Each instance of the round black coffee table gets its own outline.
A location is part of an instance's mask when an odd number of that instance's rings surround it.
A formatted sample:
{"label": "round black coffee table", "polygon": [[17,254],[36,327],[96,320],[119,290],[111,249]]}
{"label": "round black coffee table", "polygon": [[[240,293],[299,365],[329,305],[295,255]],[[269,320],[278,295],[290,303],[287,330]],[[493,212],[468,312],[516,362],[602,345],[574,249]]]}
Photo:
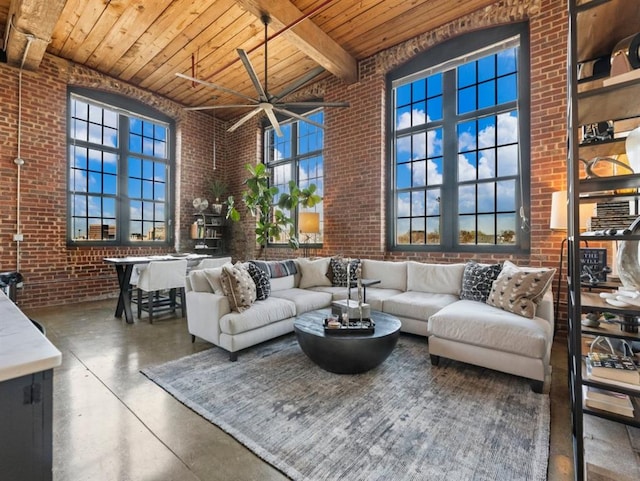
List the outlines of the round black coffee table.
{"label": "round black coffee table", "polygon": [[315,363],[320,367],[330,372],[341,374],[355,374],[365,372],[378,366],[388,357],[393,350],[398,340],[401,323],[397,318],[391,315],[376,311],[371,311],[371,317],[375,323],[375,331],[371,334],[325,334],[323,324],[324,319],[330,314],[330,308],[307,312],[294,320],[294,329],[299,344],[304,353]]}

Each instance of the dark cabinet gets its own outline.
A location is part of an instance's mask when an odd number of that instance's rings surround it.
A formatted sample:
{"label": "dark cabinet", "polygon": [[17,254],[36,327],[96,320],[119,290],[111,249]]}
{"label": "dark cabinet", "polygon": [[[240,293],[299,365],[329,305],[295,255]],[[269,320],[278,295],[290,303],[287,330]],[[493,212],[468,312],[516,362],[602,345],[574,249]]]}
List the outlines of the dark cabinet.
{"label": "dark cabinet", "polygon": [[47,370],[0,382],[0,478],[4,480],[25,481],[41,481],[52,480],[52,405],[53,369]]}

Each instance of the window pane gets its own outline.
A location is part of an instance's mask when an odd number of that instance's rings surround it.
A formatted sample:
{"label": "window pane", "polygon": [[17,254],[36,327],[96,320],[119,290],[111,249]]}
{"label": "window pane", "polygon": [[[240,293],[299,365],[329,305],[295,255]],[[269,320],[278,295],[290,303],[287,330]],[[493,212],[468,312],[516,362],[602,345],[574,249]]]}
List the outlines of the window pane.
{"label": "window pane", "polygon": [[397,204],[397,215],[400,217],[407,217],[411,215],[411,193],[401,193],[397,195],[396,206]]}
{"label": "window pane", "polygon": [[493,215],[478,215],[478,225],[477,244],[496,244],[495,240],[496,238],[495,234],[494,217]]}
{"label": "window pane", "polygon": [[411,164],[404,164],[396,166],[396,188],[400,189],[411,188]]}
{"label": "window pane", "polygon": [[459,66],[458,69],[458,76],[457,74],[458,82],[458,87],[460,88],[472,85],[476,83],[476,62],[471,62],[466,64]]}
{"label": "window pane", "polygon": [[411,215],[416,216],[424,216],[426,213],[426,208],[425,191],[416,191],[411,193]]}
{"label": "window pane", "polygon": [[458,211],[463,214],[468,213],[476,213],[476,192],[475,185],[470,186],[460,186],[458,194],[459,204]]}
{"label": "window pane", "polygon": [[474,180],[477,178],[477,165],[476,152],[469,152],[467,153],[458,155],[458,180],[461,182],[465,181]]}
{"label": "window pane", "polygon": [[410,219],[398,219],[396,226],[396,233],[397,231],[396,242],[398,244],[410,244],[411,237],[410,234]]}
{"label": "window pane", "polygon": [[498,145],[503,145],[509,143],[513,143],[518,142],[518,121],[516,111],[505,113],[497,116],[498,132],[497,139]]}
{"label": "window pane", "polygon": [[465,122],[458,125],[458,148],[459,152],[464,152],[474,150],[476,149],[476,124],[475,120],[473,121]]}
{"label": "window pane", "polygon": [[425,230],[425,218],[413,218],[411,224],[411,244],[424,244],[426,239]]}
{"label": "window pane", "polygon": [[516,218],[514,214],[499,214],[497,217],[497,228],[498,238],[497,240],[498,244],[516,244],[517,240]]}
{"label": "window pane", "polygon": [[481,82],[494,78],[496,74],[495,65],[496,57],[495,55],[491,55],[478,60],[478,81]]}
{"label": "window pane", "polygon": [[432,216],[440,216],[440,198],[441,193],[440,189],[429,189],[427,192],[427,215]]}
{"label": "window pane", "polygon": [[498,162],[497,161],[498,171],[497,173],[500,177],[516,175],[518,174],[518,146],[515,144],[497,148]]}
{"label": "window pane", "polygon": [[477,87],[473,86],[462,89],[458,91],[458,113],[461,114],[467,113],[473,111],[477,109],[476,96],[476,88]]}
{"label": "window pane", "polygon": [[478,85],[478,108],[485,108],[496,105],[496,85],[495,81],[488,81]]}
{"label": "window pane", "polygon": [[495,183],[491,182],[478,184],[478,189],[477,200],[478,198],[477,212],[494,212],[495,208]]}
{"label": "window pane", "polygon": [[495,177],[496,173],[495,164],[495,149],[485,149],[478,152],[479,158],[477,175],[479,179],[486,179]]}
{"label": "window pane", "polygon": [[498,79],[497,92],[498,97],[497,100],[498,104],[517,100],[517,79],[515,73]]}

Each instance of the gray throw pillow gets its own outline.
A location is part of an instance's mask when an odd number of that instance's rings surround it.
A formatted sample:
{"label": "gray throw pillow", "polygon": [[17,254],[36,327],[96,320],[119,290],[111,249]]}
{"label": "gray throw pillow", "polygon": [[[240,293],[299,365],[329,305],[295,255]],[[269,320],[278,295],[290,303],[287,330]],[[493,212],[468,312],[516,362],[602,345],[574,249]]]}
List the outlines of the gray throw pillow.
{"label": "gray throw pillow", "polygon": [[460,297],[462,299],[477,301],[482,302],[486,302],[491,290],[493,282],[498,276],[502,269],[502,264],[482,264],[474,262],[468,262],[465,266],[462,281],[462,287]]}
{"label": "gray throw pillow", "polygon": [[[330,261],[330,266],[329,271],[331,275],[330,279],[333,286],[347,287],[347,267],[345,259],[338,257],[333,257]],[[349,266],[349,277],[351,282],[357,281],[358,269],[360,263],[360,259],[351,259]]]}

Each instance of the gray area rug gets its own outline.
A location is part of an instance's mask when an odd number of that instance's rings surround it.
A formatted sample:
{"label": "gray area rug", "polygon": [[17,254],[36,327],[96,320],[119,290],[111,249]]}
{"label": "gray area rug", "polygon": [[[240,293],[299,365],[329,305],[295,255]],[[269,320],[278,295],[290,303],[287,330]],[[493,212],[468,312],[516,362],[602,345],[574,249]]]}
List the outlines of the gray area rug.
{"label": "gray area rug", "polygon": [[231,435],[259,456],[294,480],[492,480],[546,480],[550,417],[548,396],[533,393],[527,380],[443,359],[439,368],[430,366],[426,339],[402,335],[394,352],[380,367],[361,375],[339,375],[325,372],[310,361],[300,349],[294,336],[288,336],[250,349],[240,354],[238,362],[229,362],[227,352],[215,348],[152,368],[146,369],[143,373],[187,406]]}

